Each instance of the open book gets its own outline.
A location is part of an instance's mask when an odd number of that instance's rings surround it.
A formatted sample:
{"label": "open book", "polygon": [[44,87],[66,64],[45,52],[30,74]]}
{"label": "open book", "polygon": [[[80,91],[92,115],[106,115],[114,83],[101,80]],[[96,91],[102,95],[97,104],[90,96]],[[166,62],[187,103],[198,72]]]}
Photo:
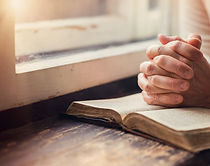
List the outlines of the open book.
{"label": "open book", "polygon": [[132,131],[136,133],[136,131],[140,131],[147,134],[192,152],[198,152],[202,150],[210,148],[210,109],[200,108],[171,108],[167,109],[162,107],[156,106],[147,105],[143,100],[141,94],[137,94],[119,98],[102,100],[94,100],[73,102],[68,109],[66,113],[74,116],[88,118],[99,119],[118,124],[128,131]]}

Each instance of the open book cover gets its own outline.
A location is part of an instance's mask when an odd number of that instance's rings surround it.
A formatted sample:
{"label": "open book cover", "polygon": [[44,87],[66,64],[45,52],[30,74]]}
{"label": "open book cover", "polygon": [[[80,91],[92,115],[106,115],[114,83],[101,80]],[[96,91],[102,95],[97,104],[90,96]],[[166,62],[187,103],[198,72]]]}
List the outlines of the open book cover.
{"label": "open book cover", "polygon": [[194,152],[198,152],[210,148],[210,109],[200,108],[167,108],[156,106],[147,105],[143,100],[141,94],[135,94],[129,96],[118,98],[102,100],[98,100],[78,101],[72,103],[69,107],[66,114],[74,116],[87,118],[100,119],[110,122],[119,124],[123,128],[129,131],[134,131],[132,132],[140,131],[164,141],[168,142],[189,151]]}

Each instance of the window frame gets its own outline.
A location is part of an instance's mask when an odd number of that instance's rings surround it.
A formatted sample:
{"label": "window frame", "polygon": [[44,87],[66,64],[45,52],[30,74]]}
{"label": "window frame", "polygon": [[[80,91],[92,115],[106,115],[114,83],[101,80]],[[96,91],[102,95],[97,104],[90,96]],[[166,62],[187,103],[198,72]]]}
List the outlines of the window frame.
{"label": "window frame", "polygon": [[[29,64],[27,69],[21,66],[16,70],[20,72],[16,74],[15,47],[15,35],[14,26],[15,28],[14,16],[11,1],[5,0],[0,0],[0,16],[3,16],[3,19],[0,19],[0,59],[1,57],[0,66],[0,91],[2,94],[0,97],[0,110],[4,110],[25,105],[63,95],[84,89],[95,86],[132,76],[138,74],[140,62],[146,61],[145,50],[149,45],[154,44],[156,40],[141,42],[115,47],[100,50],[81,53],[80,56],[86,57],[82,60],[71,60],[67,57],[56,61],[51,59]],[[64,61],[68,63],[63,64]]]}

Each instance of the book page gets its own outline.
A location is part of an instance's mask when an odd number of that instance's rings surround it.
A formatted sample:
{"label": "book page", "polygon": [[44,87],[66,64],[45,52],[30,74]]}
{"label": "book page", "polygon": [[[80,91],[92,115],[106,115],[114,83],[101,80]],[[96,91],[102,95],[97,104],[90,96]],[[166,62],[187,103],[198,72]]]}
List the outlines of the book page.
{"label": "book page", "polygon": [[110,99],[100,100],[94,100],[75,102],[81,104],[90,106],[98,108],[110,109],[114,110],[120,114],[122,118],[123,117],[125,116],[129,113],[134,112],[138,112],[152,110],[156,110],[161,109],[164,107],[156,106],[152,106],[145,103],[141,94],[139,93],[137,94],[136,94],[124,97]]}
{"label": "book page", "polygon": [[138,113],[146,117],[167,127],[177,131],[187,131],[192,130],[209,129],[210,131],[210,109],[200,108],[176,108],[172,109],[167,109],[155,111],[144,112],[140,112]]}

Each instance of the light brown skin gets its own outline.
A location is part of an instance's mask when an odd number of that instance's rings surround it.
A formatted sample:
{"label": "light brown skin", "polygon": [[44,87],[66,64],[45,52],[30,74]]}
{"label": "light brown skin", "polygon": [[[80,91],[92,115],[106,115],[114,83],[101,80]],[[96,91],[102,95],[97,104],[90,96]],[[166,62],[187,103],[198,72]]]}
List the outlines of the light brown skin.
{"label": "light brown skin", "polygon": [[201,44],[201,38],[199,35],[191,34],[186,41],[178,37],[174,36],[168,37],[163,35],[159,35],[159,39],[162,45],[158,45],[152,46],[148,48],[146,53],[149,60],[140,64],[140,72],[141,72],[138,76],[138,83],[139,87],[143,90],[142,93],[144,99],[148,104],[165,106],[168,107],[191,106],[200,107],[205,107],[210,108],[210,65],[203,55],[200,50]]}

